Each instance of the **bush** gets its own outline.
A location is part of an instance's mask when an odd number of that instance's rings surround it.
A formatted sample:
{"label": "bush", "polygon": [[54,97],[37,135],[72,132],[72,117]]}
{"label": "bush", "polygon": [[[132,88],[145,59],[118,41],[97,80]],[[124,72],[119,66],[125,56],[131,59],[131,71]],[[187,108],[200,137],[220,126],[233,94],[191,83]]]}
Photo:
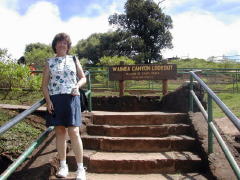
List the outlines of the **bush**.
{"label": "bush", "polygon": [[[109,56],[105,56],[100,59],[100,63],[97,65],[105,66],[109,66],[120,65],[121,60],[123,63],[124,61],[124,65],[130,65],[135,64],[135,61],[124,56],[112,56],[114,57]],[[101,82],[105,85],[103,86],[109,86],[111,83],[113,87],[113,83],[115,82],[108,82],[107,76],[105,74],[101,73],[96,73],[95,75],[95,79],[97,82]],[[101,69],[97,69],[100,71],[101,71]]]}
{"label": "bush", "polygon": [[27,64],[29,64],[33,63],[37,65],[38,66],[44,66],[47,58],[53,57],[54,56],[53,52],[45,50],[46,49],[39,49],[35,48],[33,49],[31,50],[33,51],[27,52],[26,51],[25,56]]}
{"label": "bush", "polygon": [[109,66],[120,65],[120,62],[123,61],[125,65],[130,65],[135,64],[135,61],[124,56],[115,56],[111,57],[109,56],[105,56],[101,58],[100,61],[99,65],[105,66]]}
{"label": "bush", "polygon": [[4,88],[7,90],[3,92],[7,93],[6,94],[5,98],[9,92],[12,91],[22,91],[23,89],[38,90],[40,89],[41,81],[41,76],[35,75],[31,75],[30,72],[29,67],[25,66],[23,66],[13,63],[9,63],[7,64],[0,62],[0,88]]}
{"label": "bush", "polygon": [[202,59],[194,58],[196,59],[188,59],[178,60],[174,60],[168,61],[173,64],[177,64],[177,68],[210,68],[240,68],[240,63],[232,61],[227,61],[217,62],[209,61]]}

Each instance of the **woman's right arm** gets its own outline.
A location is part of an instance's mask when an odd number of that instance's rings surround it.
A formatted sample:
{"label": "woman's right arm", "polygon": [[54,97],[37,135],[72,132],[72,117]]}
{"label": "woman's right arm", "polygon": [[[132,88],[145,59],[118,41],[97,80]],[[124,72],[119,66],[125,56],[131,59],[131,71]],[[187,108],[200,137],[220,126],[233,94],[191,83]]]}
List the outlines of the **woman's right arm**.
{"label": "woman's right arm", "polygon": [[52,113],[53,109],[54,110],[52,102],[50,98],[48,89],[48,85],[50,78],[50,73],[48,63],[46,62],[43,73],[42,83],[42,87],[43,95],[46,101],[47,105],[47,109],[49,113]]}

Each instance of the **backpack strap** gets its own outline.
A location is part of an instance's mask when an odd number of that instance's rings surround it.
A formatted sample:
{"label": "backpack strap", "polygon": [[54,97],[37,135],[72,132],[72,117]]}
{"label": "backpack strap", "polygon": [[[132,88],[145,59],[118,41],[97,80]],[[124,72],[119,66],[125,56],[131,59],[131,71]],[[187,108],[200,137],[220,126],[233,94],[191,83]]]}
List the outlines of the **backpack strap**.
{"label": "backpack strap", "polygon": [[76,55],[75,56],[74,54],[73,59],[76,64]]}
{"label": "backpack strap", "polygon": [[[76,55],[74,55],[73,58],[74,63],[75,63],[76,70],[77,72],[77,67],[76,60],[77,62],[76,57]],[[76,76],[78,82],[79,79],[78,76],[77,78]]]}
{"label": "backpack strap", "polygon": [[[81,112],[85,112],[83,111],[88,110],[88,100],[85,94],[85,91],[83,89],[79,88],[80,96],[81,110]],[[76,54],[75,56],[74,54],[73,59],[75,63],[76,66]]]}

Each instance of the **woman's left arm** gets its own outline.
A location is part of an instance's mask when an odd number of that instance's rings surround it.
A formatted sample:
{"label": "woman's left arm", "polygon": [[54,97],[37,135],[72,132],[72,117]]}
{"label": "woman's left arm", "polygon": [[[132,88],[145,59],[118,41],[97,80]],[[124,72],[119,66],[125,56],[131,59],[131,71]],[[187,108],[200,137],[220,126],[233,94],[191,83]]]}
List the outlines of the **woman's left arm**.
{"label": "woman's left arm", "polygon": [[85,83],[86,85],[86,77],[84,73],[83,69],[78,59],[76,58],[75,64],[76,63],[77,76],[79,79],[79,80],[76,85],[77,90],[78,89],[84,85]]}

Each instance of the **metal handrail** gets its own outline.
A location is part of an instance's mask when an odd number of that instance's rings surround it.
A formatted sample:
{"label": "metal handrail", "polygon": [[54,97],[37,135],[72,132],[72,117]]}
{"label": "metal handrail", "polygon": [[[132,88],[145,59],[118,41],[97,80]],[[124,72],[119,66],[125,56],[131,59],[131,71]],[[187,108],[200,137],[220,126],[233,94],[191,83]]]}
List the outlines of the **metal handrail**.
{"label": "metal handrail", "polygon": [[87,77],[87,87],[88,91],[86,92],[85,93],[88,98],[88,109],[90,113],[92,110],[92,99],[91,86],[92,88],[91,81],[91,75],[89,71],[86,71],[85,74]]}
{"label": "metal handrail", "polygon": [[[43,132],[23,153],[0,175],[0,180],[5,180],[21,165],[24,161],[35,149],[41,145],[41,144],[48,136],[53,129],[53,127],[51,126]],[[40,107],[46,103],[46,101],[45,99],[41,99],[30,107],[30,108],[24,111],[13,118],[8,122],[4,124],[4,125],[0,127],[0,136],[10,129],[36,110]],[[86,70],[85,74],[87,77],[88,90],[85,93],[88,98],[89,103],[89,105],[88,109],[90,113],[92,111],[91,92],[91,85],[90,72]]]}
{"label": "metal handrail", "polygon": [[240,121],[231,111],[217,96],[201,79],[193,72],[197,72],[195,71],[190,71],[190,73],[200,84],[209,95],[211,95],[211,96],[216,103],[222,110],[225,114],[234,124],[238,129],[239,131],[240,129]]}
{"label": "metal handrail", "polygon": [[54,127],[50,126],[52,127],[50,127],[40,135],[38,139],[33,142],[21,155],[0,175],[0,180],[4,180],[6,179],[20,166],[25,160],[35,149],[41,145],[41,144],[48,136],[52,131]]}
{"label": "metal handrail", "polygon": [[[224,154],[227,159],[237,178],[240,179],[240,169],[238,165],[223,139],[221,136],[212,120],[212,99],[214,100],[217,105],[218,105],[228,118],[232,121],[236,128],[237,127],[239,131],[240,129],[240,121],[229,109],[217,96],[195,73],[197,71],[190,71],[190,111],[193,111],[193,101],[194,99],[197,105],[200,109],[204,117],[208,124],[208,152],[209,154],[213,152],[213,134],[216,138],[219,144],[224,153]],[[193,90],[193,77],[200,84],[207,93],[208,95],[208,112],[205,111],[201,103]]]}
{"label": "metal handrail", "polygon": [[0,128],[0,136],[6,132],[6,131],[14,126],[21,121],[26,117],[29,115],[44,104],[46,103],[45,99],[42,99],[40,100],[34,104],[28,109],[19,114],[6,123],[2,126]]}

